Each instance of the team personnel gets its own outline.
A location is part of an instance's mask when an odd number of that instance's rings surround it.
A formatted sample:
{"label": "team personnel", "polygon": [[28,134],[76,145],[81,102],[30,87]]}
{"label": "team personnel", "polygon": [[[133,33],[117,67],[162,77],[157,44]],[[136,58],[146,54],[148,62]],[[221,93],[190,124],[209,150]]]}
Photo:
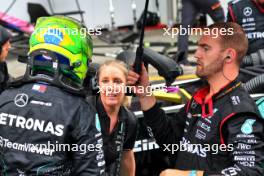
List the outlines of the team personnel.
{"label": "team personnel", "polygon": [[127,99],[125,95],[125,90],[127,79],[128,71],[125,64],[123,62],[115,60],[107,61],[101,65],[99,69],[97,74],[97,78],[99,85],[100,89],[100,93],[98,97],[88,97],[87,99],[89,103],[95,105],[95,108],[98,113],[101,125],[103,138],[104,147],[104,152],[106,164],[106,174],[110,176],[114,176],[119,175],[120,172],[122,176],[135,176],[135,161],[133,149],[136,137],[137,126],[136,125],[136,118],[134,114],[128,110],[125,106]]}
{"label": "team personnel", "polygon": [[[259,116],[254,102],[246,91],[242,88],[241,83],[237,78],[239,71],[239,67],[240,63],[247,51],[248,43],[246,36],[242,28],[237,23],[216,23],[208,27],[212,30],[216,28],[220,31],[233,29],[233,35],[220,35],[216,38],[210,35],[203,35],[198,43],[198,48],[195,54],[197,61],[196,74],[208,82],[208,87],[203,88],[194,93],[193,97],[183,109],[173,117],[169,118],[159,106],[153,96],[147,96],[143,93],[137,93],[139,97],[141,105],[147,125],[151,127],[155,138],[160,146],[164,148],[164,151],[172,153],[174,151],[175,163],[175,168],[164,170],[160,176],[204,175],[221,175],[244,176],[252,175],[257,176],[263,176],[263,170],[260,166],[264,159],[264,132],[263,121]],[[139,79],[139,85],[146,87],[149,83],[146,70],[143,66],[143,70],[140,76],[131,71],[128,78],[128,84],[133,84]],[[173,150],[172,146],[177,144],[182,149]],[[218,146],[217,152],[211,148]]]}
{"label": "team personnel", "polygon": [[261,49],[264,49],[264,0],[234,0],[236,1],[231,1],[228,6],[228,15],[227,17],[228,21],[235,22],[241,25],[246,33],[249,43],[247,54],[248,55],[252,53],[256,52]]}
{"label": "team personnel", "polygon": [[[215,22],[220,22],[225,20],[224,12],[219,1],[220,0],[206,0],[202,1],[196,0],[183,0],[182,3],[182,15],[181,20],[182,20],[181,24],[182,28],[189,29],[187,28],[193,27],[194,24],[197,16],[200,12],[208,14]],[[188,41],[189,35],[187,34],[185,35],[179,35],[178,38],[178,43],[177,45],[178,49],[177,53],[173,58],[176,62],[184,65],[188,65],[190,64],[187,59],[188,57]]]}
{"label": "team personnel", "polygon": [[72,18],[60,16],[44,17],[38,19],[34,32],[30,38],[30,45],[29,60],[24,78],[15,84],[12,84],[14,88],[5,90],[0,96],[0,175],[23,175],[25,176],[34,175],[83,176],[93,175],[98,176],[104,174],[104,157],[102,147],[102,138],[99,120],[93,112],[92,107],[85,101],[85,97],[80,94],[81,86],[86,74],[88,67],[88,63],[92,56],[92,42],[89,35],[81,33],[82,25]]}
{"label": "team personnel", "polygon": [[6,62],[6,58],[8,54],[9,50],[11,46],[10,44],[10,40],[11,36],[7,30],[1,26],[0,27],[0,93],[7,87],[7,83],[9,79],[8,71]]}

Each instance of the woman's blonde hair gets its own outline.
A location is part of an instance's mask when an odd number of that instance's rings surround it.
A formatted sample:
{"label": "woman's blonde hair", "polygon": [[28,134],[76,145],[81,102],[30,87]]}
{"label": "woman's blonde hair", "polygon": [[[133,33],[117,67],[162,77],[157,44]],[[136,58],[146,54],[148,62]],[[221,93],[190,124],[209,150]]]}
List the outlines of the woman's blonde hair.
{"label": "woman's blonde hair", "polygon": [[[101,65],[100,66],[97,73],[97,80],[99,81],[100,74],[103,70],[105,68],[109,66],[115,66],[113,67],[117,68],[123,72],[125,76],[126,81],[127,81],[128,71],[127,65],[123,62],[118,60],[109,60],[105,62]],[[124,106],[129,107],[131,103],[131,97],[127,96],[125,96],[123,101],[122,104]]]}
{"label": "woman's blonde hair", "polygon": [[100,66],[98,70],[98,74],[97,72],[98,75],[97,75],[99,79],[100,74],[105,67],[109,66],[113,66],[121,70],[124,74],[127,80],[128,72],[128,70],[126,64],[124,62],[117,60],[109,60],[105,62],[101,65]]}

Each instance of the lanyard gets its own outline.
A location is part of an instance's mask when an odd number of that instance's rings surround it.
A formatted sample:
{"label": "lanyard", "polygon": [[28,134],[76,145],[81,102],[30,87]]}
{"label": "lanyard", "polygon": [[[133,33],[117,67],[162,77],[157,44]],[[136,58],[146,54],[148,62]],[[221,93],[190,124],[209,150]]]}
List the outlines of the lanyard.
{"label": "lanyard", "polygon": [[222,98],[224,96],[238,87],[241,86],[241,82],[238,82],[238,83],[231,87],[227,89],[227,90],[220,94],[216,96],[215,100],[216,98],[216,100]]}
{"label": "lanyard", "polygon": [[122,120],[119,124],[118,129],[118,131],[115,143],[116,143],[116,148],[118,153],[119,151],[118,158],[116,160],[116,165],[117,163],[116,170],[116,174],[114,175],[119,176],[120,174],[120,169],[122,157],[123,148],[125,133],[125,126],[123,121]]}

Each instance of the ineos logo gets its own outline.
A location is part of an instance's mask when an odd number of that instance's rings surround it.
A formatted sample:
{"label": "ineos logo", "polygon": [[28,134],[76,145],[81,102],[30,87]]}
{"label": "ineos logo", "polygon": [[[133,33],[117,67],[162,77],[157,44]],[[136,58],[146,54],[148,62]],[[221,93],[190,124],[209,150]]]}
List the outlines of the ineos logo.
{"label": "ineos logo", "polygon": [[246,16],[250,16],[252,13],[252,9],[249,7],[245,7],[243,11],[244,15]]}
{"label": "ineos logo", "polygon": [[28,101],[28,95],[23,93],[21,94],[17,94],[14,100],[15,105],[19,107],[23,107],[27,105]]}

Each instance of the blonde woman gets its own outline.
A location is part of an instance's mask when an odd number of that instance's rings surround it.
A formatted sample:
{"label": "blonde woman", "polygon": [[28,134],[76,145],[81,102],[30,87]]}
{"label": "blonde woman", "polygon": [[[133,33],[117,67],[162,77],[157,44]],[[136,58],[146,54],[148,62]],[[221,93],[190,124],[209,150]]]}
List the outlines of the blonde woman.
{"label": "blonde woman", "polygon": [[100,91],[99,96],[93,97],[88,97],[88,102],[94,105],[99,116],[103,138],[103,146],[106,163],[106,171],[107,175],[111,175],[115,176],[119,174],[127,176],[135,176],[135,161],[134,157],[133,148],[136,136],[137,125],[136,124],[136,118],[133,113],[128,110],[124,105],[127,100],[125,94],[125,90],[127,79],[128,71],[125,64],[123,62],[114,60],[115,61],[108,61],[101,65],[97,73],[97,80],[99,85]]}

